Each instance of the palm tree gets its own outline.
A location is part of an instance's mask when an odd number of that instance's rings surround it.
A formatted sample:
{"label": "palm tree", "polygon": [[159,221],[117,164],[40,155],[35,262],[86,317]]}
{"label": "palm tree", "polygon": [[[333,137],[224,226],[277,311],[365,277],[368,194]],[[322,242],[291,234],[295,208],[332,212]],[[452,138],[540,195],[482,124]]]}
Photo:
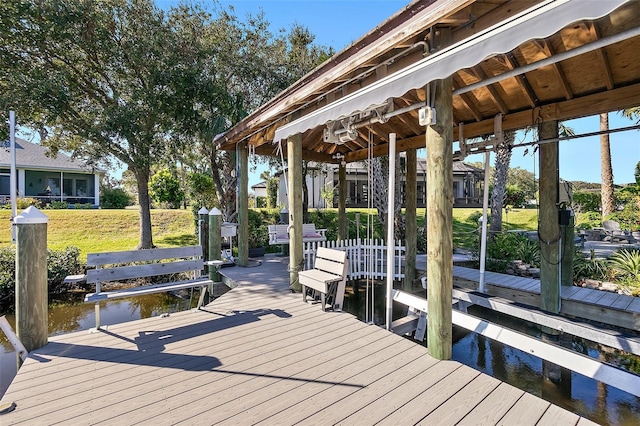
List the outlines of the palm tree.
{"label": "palm tree", "polygon": [[[615,207],[614,195],[613,172],[611,163],[610,142],[608,133],[600,135],[601,167],[601,177],[602,181],[601,194],[601,206],[603,219],[614,211]],[[636,120],[636,123],[640,124],[640,107],[637,106],[620,111],[621,115],[631,120]],[[600,114],[600,131],[609,131],[609,126],[608,113]]]}
{"label": "palm tree", "polygon": [[506,194],[506,188],[509,168],[512,151],[513,143],[515,139],[515,130],[503,132],[503,140],[495,149],[496,156],[493,179],[493,189],[491,195],[491,223],[490,221],[491,237],[502,231],[502,210]]}
{"label": "palm tree", "polygon": [[[603,219],[614,211],[615,207],[614,196],[613,173],[611,162],[610,142],[608,133],[603,133],[600,137],[601,174],[601,206]],[[609,130],[609,122],[608,113],[600,114],[600,130],[605,131]]]}
{"label": "palm tree", "polygon": [[636,120],[636,124],[640,124],[640,106],[630,108],[620,111],[621,115],[631,120]]}

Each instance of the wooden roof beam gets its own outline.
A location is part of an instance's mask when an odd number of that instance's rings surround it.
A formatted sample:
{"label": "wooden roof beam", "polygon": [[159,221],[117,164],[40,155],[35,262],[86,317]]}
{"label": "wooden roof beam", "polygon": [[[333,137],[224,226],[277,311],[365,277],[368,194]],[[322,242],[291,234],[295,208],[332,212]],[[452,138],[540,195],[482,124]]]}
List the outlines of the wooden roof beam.
{"label": "wooden roof beam", "polygon": [[[520,74],[514,77],[518,83],[526,97],[529,102],[530,108],[535,108],[538,104],[538,99],[530,85],[527,79],[526,74]],[[514,70],[520,67],[514,55],[510,52],[501,56],[505,59],[505,63],[510,70]]]}
{"label": "wooden roof beam", "polygon": [[[488,91],[489,96],[496,106],[499,111],[504,115],[508,113],[509,110],[497,91],[493,84],[485,86]],[[479,81],[487,80],[487,76],[484,72],[478,65],[469,69],[468,70],[476,76]]]}
{"label": "wooden roof beam", "polygon": [[[566,99],[572,99],[573,95],[567,79],[565,74],[560,68],[559,63],[555,63],[551,65],[554,72],[563,89]],[[542,51],[549,57],[554,56],[555,52],[552,46],[545,40],[540,40],[537,44]]]}
{"label": "wooden roof beam", "polygon": [[[463,102],[474,117],[478,121],[482,121],[482,115],[480,111],[476,105],[476,100],[471,91],[460,95]],[[463,87],[465,84],[457,74],[453,74],[452,78],[454,86],[454,90],[458,88]]]}
{"label": "wooden roof beam", "polygon": [[[602,92],[549,104],[534,109],[530,109],[506,115],[503,119],[503,130],[515,130],[524,128],[531,125],[532,116],[539,116],[545,121],[555,120],[559,121],[588,116],[637,106],[637,101],[640,97],[640,82],[633,85]],[[480,122],[465,124],[464,129],[465,137],[470,138],[491,134],[494,130],[494,117]],[[423,148],[425,144],[425,135],[421,134],[409,138],[398,140],[396,145],[398,152],[413,148]],[[346,154],[346,161],[350,162],[363,160],[367,158],[367,150],[353,151]],[[388,154],[388,144],[381,144],[374,147],[374,156],[384,155]],[[458,140],[458,127],[453,128],[453,139]]]}
{"label": "wooden roof beam", "polygon": [[[603,74],[607,90],[612,90],[615,85],[614,82],[612,73],[604,49],[599,49],[595,51],[597,56],[599,64],[603,71],[602,75]],[[594,22],[588,23],[588,28],[594,42],[601,38],[600,33]]]}
{"label": "wooden roof beam", "polygon": [[[541,117],[544,121],[555,120],[561,121],[571,119],[595,115],[602,113],[628,108],[636,106],[640,97],[640,82],[633,85],[616,88],[610,91],[600,92],[584,96],[552,103],[533,109],[528,109],[514,113],[505,115],[503,119],[503,130],[521,129],[532,124],[532,117]],[[465,123],[464,129],[465,137],[470,138],[490,134],[494,132],[494,119],[490,118],[481,122]],[[454,140],[458,139],[458,128],[454,127]]]}
{"label": "wooden roof beam", "polygon": [[[408,128],[410,129],[410,131],[416,134],[419,134],[423,132],[423,128],[418,123],[417,115],[412,112],[407,112],[409,113],[399,115],[395,117],[398,120]],[[402,98],[395,100],[404,104],[401,108],[407,107],[412,104],[412,103]]]}

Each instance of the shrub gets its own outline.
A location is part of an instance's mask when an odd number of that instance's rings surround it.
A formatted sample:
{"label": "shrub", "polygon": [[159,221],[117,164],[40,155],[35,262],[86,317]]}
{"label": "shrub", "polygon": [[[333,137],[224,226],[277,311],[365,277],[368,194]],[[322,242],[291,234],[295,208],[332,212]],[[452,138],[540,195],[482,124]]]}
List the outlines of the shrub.
{"label": "shrub", "polygon": [[[79,249],[76,247],[68,247],[61,251],[47,250],[47,271],[48,293],[57,293],[63,291],[62,282],[67,275],[82,273],[83,267],[79,260]],[[13,309],[15,298],[15,250],[9,247],[0,249],[0,304],[7,309]]]}
{"label": "shrub", "polygon": [[69,208],[69,204],[67,202],[61,201],[54,201],[49,204],[48,208],[53,209],[67,209]]}
{"label": "shrub", "polygon": [[475,226],[479,226],[479,221],[480,219],[483,215],[481,211],[477,211],[470,214],[465,221],[466,222],[471,224]]}
{"label": "shrub", "polygon": [[602,218],[600,212],[587,212],[577,214],[576,227],[580,229],[592,229],[601,226]]}
{"label": "shrub", "polygon": [[[504,273],[509,268],[512,261],[516,260],[520,260],[533,267],[540,267],[540,248],[539,241],[530,240],[526,236],[515,233],[501,233],[494,236],[493,240],[487,242],[485,268],[489,271]],[[472,252],[475,259],[479,259],[479,248],[474,248]]]}
{"label": "shrub", "polygon": [[640,230],[640,208],[637,196],[633,196],[626,199],[623,209],[615,212],[607,217],[607,219],[618,221],[622,229],[629,230]]}
{"label": "shrub", "polygon": [[180,207],[181,202],[185,199],[185,194],[181,187],[179,179],[171,174],[169,170],[163,169],[154,174],[151,178],[149,184],[149,194],[154,201],[165,204],[172,208],[176,209]]}
{"label": "shrub", "polygon": [[248,218],[249,238],[248,242],[250,248],[263,247],[267,247],[269,242],[268,229],[268,224],[277,223],[277,220],[274,220],[274,213],[272,213],[268,210],[249,210]]}
{"label": "shrub", "polygon": [[601,197],[599,192],[592,192],[574,191],[572,198],[572,203],[575,210],[582,213],[589,212],[599,212],[601,205]]}
{"label": "shrub", "polygon": [[502,233],[496,235],[493,240],[487,244],[487,257],[506,261],[521,260],[525,263],[538,268],[540,264],[540,249],[539,242],[528,239],[527,237],[516,233]]}
{"label": "shrub", "polygon": [[266,208],[267,206],[267,197],[262,196],[259,196],[255,197],[255,207],[258,208]]}
{"label": "shrub", "polygon": [[124,189],[120,188],[102,188],[101,191],[100,200],[101,208],[108,209],[123,209],[128,206],[132,204],[132,200],[130,196]]}
{"label": "shrub", "polygon": [[591,253],[589,257],[585,256],[583,252],[579,249],[577,247],[574,254],[573,269],[573,278],[574,282],[584,278],[599,280],[608,280],[611,274],[610,274],[608,262],[604,259],[596,259],[594,250],[591,250]]}
{"label": "shrub", "polygon": [[18,210],[23,210],[29,207],[30,206],[40,207],[41,203],[36,199],[32,198],[18,198],[16,204]]}
{"label": "shrub", "polygon": [[63,290],[62,285],[64,278],[68,275],[72,275],[80,273],[82,271],[83,267],[79,259],[80,252],[78,247],[70,246],[61,251],[47,250],[47,267],[48,291],[51,293],[57,293]]}
{"label": "shrub", "polygon": [[636,294],[640,292],[640,249],[622,249],[610,256],[609,261],[613,274],[614,274],[621,286],[633,294]]}
{"label": "shrub", "polygon": [[15,249],[8,247],[0,248],[0,306],[11,306],[15,299]]}

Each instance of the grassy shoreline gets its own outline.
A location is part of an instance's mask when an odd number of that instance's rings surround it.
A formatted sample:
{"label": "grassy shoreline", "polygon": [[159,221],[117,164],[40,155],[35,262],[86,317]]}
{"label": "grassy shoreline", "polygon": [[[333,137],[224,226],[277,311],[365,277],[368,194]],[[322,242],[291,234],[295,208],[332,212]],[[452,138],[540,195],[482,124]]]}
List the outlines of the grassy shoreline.
{"label": "grassy shoreline", "polygon": [[[41,210],[49,219],[47,237],[47,244],[50,249],[61,250],[69,246],[77,246],[80,250],[81,258],[84,262],[87,253],[136,249],[139,241],[139,213],[137,207],[120,210],[97,209],[93,210],[46,210]],[[194,221],[190,210],[151,209],[151,218],[154,244],[161,247],[179,246],[197,244]],[[537,211],[533,209],[512,209],[507,216],[503,212],[503,219],[506,229],[537,229]],[[476,226],[468,221],[469,216],[481,210],[477,209],[454,209],[454,243],[462,243],[468,233],[473,233]],[[0,227],[0,247],[11,246],[10,210],[0,210],[0,223],[6,223],[5,227]],[[425,209],[418,209],[418,222],[421,226],[424,221]]]}
{"label": "grassy shoreline", "polygon": [[[139,241],[139,213],[137,209],[110,210],[105,209],[83,210],[46,210],[41,210],[49,219],[47,230],[47,247],[54,250],[61,250],[69,246],[75,246],[79,248],[81,253],[81,259],[86,260],[86,253],[135,249]],[[157,246],[162,247],[197,244],[194,221],[190,210],[176,210],[154,209],[151,212],[152,229],[154,242]],[[0,210],[0,223],[6,223],[5,227],[0,227],[0,247],[6,247],[11,246],[10,210]]]}

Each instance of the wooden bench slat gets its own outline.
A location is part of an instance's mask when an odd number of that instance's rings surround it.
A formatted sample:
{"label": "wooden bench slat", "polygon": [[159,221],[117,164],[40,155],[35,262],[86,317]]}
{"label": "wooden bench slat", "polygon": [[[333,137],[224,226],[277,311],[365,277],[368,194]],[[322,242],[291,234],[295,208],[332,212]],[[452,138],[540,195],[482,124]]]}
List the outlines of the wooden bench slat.
{"label": "wooden bench slat", "polygon": [[[95,303],[96,328],[100,329],[100,301],[105,300],[123,298],[162,292],[166,292],[197,287],[205,288],[215,283],[207,277],[199,277],[204,265],[201,246],[189,246],[173,248],[159,248],[148,250],[139,250],[115,252],[92,253],[87,255],[87,264],[96,268],[86,270],[86,282],[96,286],[95,292],[86,295],[84,301]],[[136,286],[117,290],[101,291],[101,282],[117,282],[125,280],[165,275],[169,275],[190,272],[192,279],[144,286]],[[205,298],[202,292],[198,304],[199,309]]]}
{"label": "wooden bench slat", "polygon": [[315,269],[338,275],[342,275],[344,264],[344,262],[340,263],[325,259],[316,256],[314,267]]}
{"label": "wooden bench slat", "polygon": [[141,286],[106,292],[96,293],[90,293],[85,296],[85,302],[92,302],[137,296],[162,292],[174,291],[188,288],[205,286],[213,284],[213,281],[206,278],[195,280],[190,280],[145,286]]}
{"label": "wooden bench slat", "polygon": [[334,282],[342,280],[342,276],[327,273],[322,271],[316,270],[309,270],[307,271],[301,271],[299,274],[299,281],[301,285],[312,288],[323,293],[328,293],[328,285]]}
{"label": "wooden bench slat", "polygon": [[145,250],[135,250],[115,252],[92,253],[87,255],[87,266],[99,266],[113,264],[134,262],[149,261],[177,258],[202,257],[202,246],[186,246],[188,247],[164,248],[160,248]]}
{"label": "wooden bench slat", "polygon": [[316,258],[321,258],[328,259],[335,262],[343,263],[347,260],[347,255],[346,251],[338,250],[331,249],[323,247],[318,247],[317,251]]}
{"label": "wooden bench slat", "polygon": [[87,270],[87,283],[93,283],[109,281],[116,281],[176,273],[201,270],[203,266],[202,259],[196,260],[187,260],[171,262],[124,266],[109,268],[93,269]]}

